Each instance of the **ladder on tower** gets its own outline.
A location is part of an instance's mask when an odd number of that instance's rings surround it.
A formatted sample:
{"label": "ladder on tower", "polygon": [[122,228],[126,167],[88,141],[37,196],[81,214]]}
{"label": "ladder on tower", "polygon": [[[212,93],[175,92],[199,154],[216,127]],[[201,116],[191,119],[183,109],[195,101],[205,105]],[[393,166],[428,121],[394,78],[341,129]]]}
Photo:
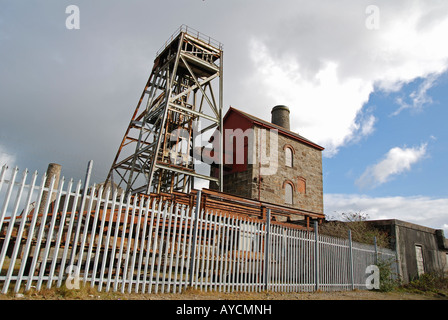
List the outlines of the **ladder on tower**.
{"label": "ladder on tower", "polygon": [[[194,188],[195,178],[216,183],[222,192],[223,173],[222,126],[223,49],[221,43],[183,24],[168,40],[156,55],[151,73],[127,128],[105,182],[123,188],[127,194],[141,193],[146,194],[154,193],[189,192]],[[212,164],[218,167],[219,172],[217,176],[198,172],[198,168],[203,169]],[[212,147],[205,148],[210,141],[210,137],[213,137]]]}

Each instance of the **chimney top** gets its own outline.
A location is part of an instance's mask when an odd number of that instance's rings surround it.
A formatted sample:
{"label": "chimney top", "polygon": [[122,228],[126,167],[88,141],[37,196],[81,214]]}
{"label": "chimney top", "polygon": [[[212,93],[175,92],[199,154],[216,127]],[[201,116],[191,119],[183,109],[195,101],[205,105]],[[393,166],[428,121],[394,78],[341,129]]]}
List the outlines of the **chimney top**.
{"label": "chimney top", "polygon": [[290,121],[289,114],[290,116],[290,111],[288,107],[283,105],[276,105],[271,111],[271,123],[275,124],[288,130],[290,130]]}

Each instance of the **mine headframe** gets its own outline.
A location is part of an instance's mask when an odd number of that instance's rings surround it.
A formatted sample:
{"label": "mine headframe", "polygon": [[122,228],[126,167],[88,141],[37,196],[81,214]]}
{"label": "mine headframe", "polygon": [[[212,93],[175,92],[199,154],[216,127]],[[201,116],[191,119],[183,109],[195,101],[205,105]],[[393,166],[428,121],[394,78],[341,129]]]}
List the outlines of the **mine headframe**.
{"label": "mine headframe", "polygon": [[[223,47],[221,43],[186,26],[182,25],[157,53],[151,73],[123,138],[106,180],[126,190],[126,194],[172,192],[190,192],[194,187],[195,178],[215,183],[222,189],[223,176],[222,157],[222,135],[215,132],[222,132]],[[218,176],[212,176],[207,168],[212,162],[219,171]],[[212,148],[208,147],[213,139]]]}

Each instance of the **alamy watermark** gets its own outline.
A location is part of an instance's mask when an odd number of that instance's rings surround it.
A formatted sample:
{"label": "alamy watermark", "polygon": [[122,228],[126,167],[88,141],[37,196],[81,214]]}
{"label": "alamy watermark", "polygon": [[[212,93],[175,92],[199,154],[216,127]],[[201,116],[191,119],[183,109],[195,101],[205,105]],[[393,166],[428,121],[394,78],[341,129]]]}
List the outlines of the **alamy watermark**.
{"label": "alamy watermark", "polygon": [[[369,30],[378,30],[380,27],[380,10],[378,6],[374,5],[368,5],[365,10],[367,17],[365,21],[365,27]],[[80,29],[80,11],[78,5],[70,5],[66,7],[65,13],[70,15],[66,19],[65,24],[67,29],[71,30],[74,29]]]}
{"label": "alamy watermark", "polygon": [[377,265],[368,265],[365,272],[368,275],[365,281],[366,288],[369,290],[375,289],[379,289],[380,287],[380,271]]}
{"label": "alamy watermark", "polygon": [[66,288],[70,290],[75,289],[79,290],[80,288],[80,275],[79,268],[74,265],[70,265],[66,267],[66,272],[68,275],[65,282]]}
{"label": "alamy watermark", "polygon": [[66,7],[66,9],[65,13],[70,15],[66,18],[65,24],[66,28],[70,30],[73,29],[80,29],[80,11],[78,6],[74,5],[70,5]]}
{"label": "alamy watermark", "polygon": [[365,25],[368,30],[379,30],[380,26],[380,10],[378,6],[374,5],[370,5],[366,7],[365,11],[366,15],[368,15],[365,21]]}
{"label": "alamy watermark", "polygon": [[[260,166],[260,175],[273,175],[277,173],[279,162],[279,141],[277,129],[249,128],[243,131],[242,129],[225,129],[223,137],[219,130],[215,130],[213,134],[209,139],[205,140],[199,127],[194,126],[192,136],[185,128],[178,128],[170,133],[170,142],[174,142],[169,152],[170,159],[173,164],[180,165],[184,165],[188,163],[193,163],[220,164],[221,160],[225,164],[247,164]],[[220,146],[222,140],[223,142],[223,154],[220,158]],[[193,153],[190,155],[190,148],[193,148]]]}

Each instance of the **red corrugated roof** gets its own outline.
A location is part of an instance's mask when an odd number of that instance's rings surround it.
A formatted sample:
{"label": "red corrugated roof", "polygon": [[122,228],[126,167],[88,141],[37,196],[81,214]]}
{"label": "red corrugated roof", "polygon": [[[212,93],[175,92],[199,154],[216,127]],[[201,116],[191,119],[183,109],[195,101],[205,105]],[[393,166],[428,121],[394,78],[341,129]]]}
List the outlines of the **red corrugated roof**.
{"label": "red corrugated roof", "polygon": [[230,112],[234,112],[246,118],[251,122],[258,125],[266,127],[270,129],[276,129],[280,133],[293,139],[308,145],[322,151],[325,149],[321,146],[311,141],[296,133],[279,126],[271,123],[262,119],[256,117],[240,110],[230,107],[228,111],[224,117],[224,123]]}

